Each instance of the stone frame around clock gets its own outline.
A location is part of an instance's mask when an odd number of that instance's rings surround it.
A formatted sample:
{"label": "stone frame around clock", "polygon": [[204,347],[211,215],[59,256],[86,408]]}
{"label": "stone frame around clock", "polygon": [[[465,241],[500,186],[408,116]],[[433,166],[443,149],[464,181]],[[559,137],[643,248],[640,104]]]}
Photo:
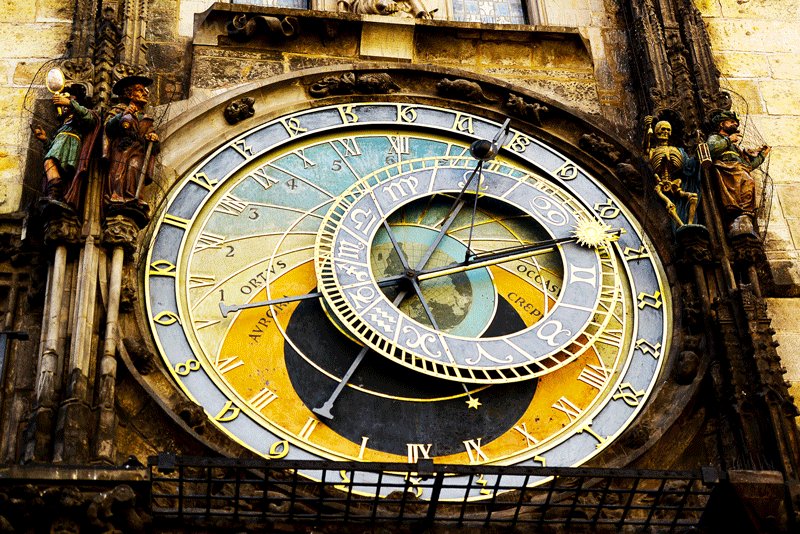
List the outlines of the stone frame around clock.
{"label": "stone frame around clock", "polygon": [[[349,103],[367,98],[395,102],[437,105],[474,113],[502,122],[509,115],[515,127],[526,130],[562,152],[592,173],[622,201],[644,227],[664,265],[673,303],[673,338],[660,383],[637,418],[618,440],[586,465],[616,467],[629,466],[642,456],[647,467],[658,467],[650,461],[659,453],[645,454],[649,450],[659,450],[653,446],[683,418],[694,422],[693,428],[699,429],[701,421],[690,415],[699,380],[683,386],[671,379],[684,336],[681,326],[681,296],[672,249],[672,237],[667,217],[658,210],[652,196],[631,194],[638,186],[629,179],[639,157],[637,151],[609,132],[613,129],[599,117],[590,117],[518,87],[461,71],[408,66],[369,64],[349,64],[333,67],[312,69],[238,87],[181,113],[176,113],[163,128],[161,188],[147,191],[149,204],[160,207],[166,199],[165,193],[197,162],[218,147],[257,125],[288,113],[330,105]],[[250,452],[230,441],[224,433],[211,425],[204,425],[200,434],[179,415],[188,400],[165,370],[141,375],[123,353],[123,359],[136,380],[189,436],[221,454],[252,456]],[[308,88],[321,78],[351,73],[386,73],[400,89],[383,95],[350,94],[316,99],[309,96]],[[436,84],[444,77],[466,80],[479,86],[492,103],[444,98],[437,94]],[[134,319],[122,325],[122,336],[143,339],[150,352],[156,354],[143,306],[137,306]],[[516,116],[504,104],[512,94],[526,101],[547,107],[538,125]],[[255,99],[255,115],[234,125],[226,124],[223,110],[232,101],[247,97]],[[152,237],[152,226],[139,237],[139,254]],[[141,276],[137,276],[136,286],[141,295],[144,289]],[[585,143],[586,138],[604,141],[599,143]],[[639,172],[639,187],[647,178]],[[680,451],[673,449],[672,455],[677,457]],[[581,146],[595,147],[586,152]],[[621,180],[619,170],[627,171]]]}

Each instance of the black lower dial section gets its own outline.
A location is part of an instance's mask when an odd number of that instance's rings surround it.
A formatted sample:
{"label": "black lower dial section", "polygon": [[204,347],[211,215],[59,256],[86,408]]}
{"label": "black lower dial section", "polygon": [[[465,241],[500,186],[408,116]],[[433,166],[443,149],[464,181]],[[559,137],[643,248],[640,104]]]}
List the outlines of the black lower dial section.
{"label": "black lower dial section", "polygon": [[[432,444],[430,455],[440,456],[464,452],[464,441],[479,438],[486,444],[508,431],[522,416],[533,399],[537,380],[490,386],[467,385],[470,395],[481,403],[477,409],[467,407],[468,396],[461,383],[442,380],[405,368],[371,351],[366,356],[349,382],[366,391],[345,387],[332,410],[335,419],[323,421],[342,437],[359,444],[364,436],[369,437],[369,449],[406,456],[409,444]],[[333,326],[318,300],[301,301],[285,332],[300,350],[317,365],[336,377],[342,377],[361,349]],[[287,369],[294,388],[309,409],[322,406],[338,383],[321,373],[287,343],[285,355]],[[484,335],[495,336],[526,327],[509,303],[500,298],[494,319]]]}

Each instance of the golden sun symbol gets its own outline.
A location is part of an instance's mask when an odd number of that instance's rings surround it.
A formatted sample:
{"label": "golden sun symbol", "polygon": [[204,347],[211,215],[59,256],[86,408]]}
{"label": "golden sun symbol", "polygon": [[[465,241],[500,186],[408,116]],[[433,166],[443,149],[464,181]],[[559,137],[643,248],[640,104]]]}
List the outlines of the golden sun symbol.
{"label": "golden sun symbol", "polygon": [[580,220],[572,232],[579,245],[588,247],[595,248],[605,243],[609,243],[618,240],[620,236],[621,231],[613,231],[609,225],[595,220]]}

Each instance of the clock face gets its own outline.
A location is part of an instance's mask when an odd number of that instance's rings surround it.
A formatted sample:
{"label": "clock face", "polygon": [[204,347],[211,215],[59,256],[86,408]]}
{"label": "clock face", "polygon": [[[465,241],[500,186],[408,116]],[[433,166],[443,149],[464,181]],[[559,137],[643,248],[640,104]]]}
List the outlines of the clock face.
{"label": "clock face", "polygon": [[[642,230],[620,202],[599,183],[557,150],[514,130],[499,155],[478,173],[468,146],[477,139],[493,139],[501,126],[481,117],[441,108],[393,103],[361,103],[315,109],[286,116],[257,127],[215,151],[177,184],[156,222],[145,269],[146,306],[155,342],[177,384],[235,441],[269,458],[410,462],[430,458],[436,463],[571,466],[583,463],[611,443],[632,422],[655,384],[667,353],[671,311],[662,271]],[[416,495],[427,498],[425,481],[413,481]],[[466,496],[477,499],[488,496],[484,488]],[[464,499],[464,488],[443,498]]]}

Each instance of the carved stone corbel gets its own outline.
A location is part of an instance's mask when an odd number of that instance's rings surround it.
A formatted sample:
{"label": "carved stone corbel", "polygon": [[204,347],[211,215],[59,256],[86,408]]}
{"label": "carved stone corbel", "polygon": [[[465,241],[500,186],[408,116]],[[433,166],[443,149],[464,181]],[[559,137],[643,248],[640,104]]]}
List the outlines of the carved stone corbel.
{"label": "carved stone corbel", "polygon": [[390,94],[401,89],[393,80],[388,73],[360,73],[350,72],[337,76],[327,76],[313,83],[308,90],[310,96],[319,98],[336,95],[365,94]]}
{"label": "carved stone corbel", "polygon": [[549,108],[536,102],[527,102],[524,98],[511,93],[505,103],[505,106],[511,115],[528,121],[540,127],[542,123],[541,119],[543,115],[549,112]]}
{"label": "carved stone corbel", "polygon": [[255,99],[251,97],[244,97],[230,102],[224,109],[223,114],[227,122],[232,125],[236,124],[253,116],[255,113],[254,105]]}
{"label": "carved stone corbel", "polygon": [[444,78],[436,84],[438,94],[444,97],[468,102],[476,104],[487,103],[495,103],[495,100],[485,95],[482,88],[478,83],[464,79],[458,79],[452,80]]}
{"label": "carved stone corbel", "polygon": [[249,41],[261,35],[263,35],[283,40],[296,36],[299,32],[299,21],[297,17],[289,16],[277,17],[260,15],[248,19],[247,14],[240,14],[234,16],[232,20],[225,26],[229,37],[233,40],[241,43]]}

